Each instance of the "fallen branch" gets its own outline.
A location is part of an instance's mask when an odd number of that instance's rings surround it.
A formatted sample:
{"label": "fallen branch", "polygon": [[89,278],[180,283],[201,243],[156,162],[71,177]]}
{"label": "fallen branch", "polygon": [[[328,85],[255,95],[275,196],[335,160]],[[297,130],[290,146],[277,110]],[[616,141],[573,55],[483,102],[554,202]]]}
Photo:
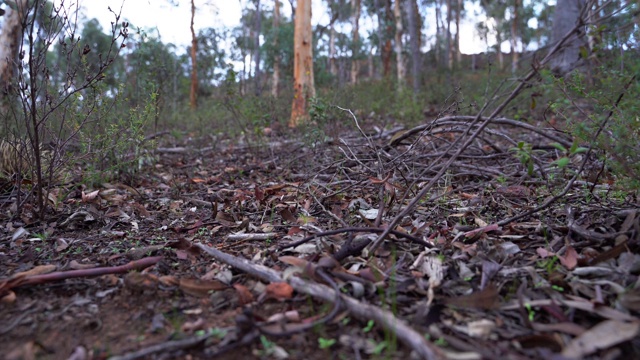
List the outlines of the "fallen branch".
{"label": "fallen branch", "polygon": [[[397,318],[390,312],[369,304],[363,303],[343,294],[339,294],[343,306],[353,315],[363,321],[373,320],[386,329],[395,333],[400,341],[413,350],[423,359],[440,359],[445,357],[438,348],[424,339],[422,335],[410,327],[402,320]],[[245,259],[236,257],[202,244],[196,244],[196,246],[217,260],[232,266],[264,281],[273,282],[285,282],[281,273],[262,265],[255,264]],[[320,284],[310,282],[297,277],[290,277],[287,282],[297,291],[325,301],[334,302],[337,297],[336,292],[330,287]]]}
{"label": "fallen branch", "polygon": [[125,273],[134,270],[141,270],[155,264],[162,259],[162,256],[150,257],[130,262],[124,265],[111,267],[101,267],[89,269],[75,270],[56,272],[46,274],[27,276],[20,274],[6,279],[0,280],[0,298],[4,296],[10,289],[20,286],[39,284],[73,278],[99,276],[108,274]]}

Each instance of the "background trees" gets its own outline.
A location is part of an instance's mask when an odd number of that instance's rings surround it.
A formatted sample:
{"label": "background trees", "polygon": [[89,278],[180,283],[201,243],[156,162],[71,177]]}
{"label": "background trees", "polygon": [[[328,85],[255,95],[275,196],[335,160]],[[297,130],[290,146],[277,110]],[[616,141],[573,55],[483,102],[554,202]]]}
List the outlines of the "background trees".
{"label": "background trees", "polygon": [[[303,42],[309,61],[307,69],[313,64],[313,70],[295,74],[294,20],[296,16],[291,10],[307,3],[291,1],[289,7],[283,7],[281,2],[243,1],[243,13],[237,27],[205,26],[197,30],[192,25],[190,45],[166,44],[155,31],[133,28],[132,38],[100,82],[110,95],[124,95],[128,104],[138,106],[146,101],[145,92],[156,93],[155,106],[159,112],[173,118],[189,98],[189,105],[195,112],[196,98],[205,99],[209,108],[232,87],[240,94],[267,98],[261,89],[268,87],[270,96],[298,100],[293,84],[301,74],[312,76],[320,89],[330,85],[345,88],[362,83],[384,81],[401,89],[408,83],[414,94],[433,88],[434,81],[444,81],[440,74],[447,74],[449,81],[437,89],[452,91],[455,74],[491,65],[499,71],[515,72],[528,68],[537,49],[543,49],[561,37],[576,21],[585,0],[562,1],[557,7],[552,2],[540,0],[329,0],[315,4],[327,13],[313,20]],[[603,26],[584,27],[554,61],[553,68],[564,74],[580,61],[596,60],[595,51],[606,52],[624,41],[627,51],[636,47],[634,35],[618,36],[623,28],[631,35],[637,30],[637,3],[625,1],[613,1],[597,11],[599,2],[589,2],[594,5],[584,13],[610,21]],[[65,67],[79,67],[73,75],[77,81],[98,69],[102,55],[110,45],[109,29],[103,29],[96,19],[87,19],[79,25],[81,41],[91,49],[84,57],[84,65],[77,59],[65,60],[65,49],[55,44],[47,59],[52,84],[59,86],[69,79],[65,71],[53,71]],[[7,39],[15,38],[16,10],[8,7],[1,34]],[[9,39],[2,42],[5,59],[15,58],[18,51]],[[12,72],[5,60],[0,72],[5,80]],[[199,1],[190,1],[192,18],[198,11]],[[261,119],[255,122],[273,122],[279,119]],[[506,63],[506,54],[510,54],[510,67]],[[616,26],[611,19],[619,20],[622,25]],[[475,50],[482,51],[474,55],[467,53]]]}

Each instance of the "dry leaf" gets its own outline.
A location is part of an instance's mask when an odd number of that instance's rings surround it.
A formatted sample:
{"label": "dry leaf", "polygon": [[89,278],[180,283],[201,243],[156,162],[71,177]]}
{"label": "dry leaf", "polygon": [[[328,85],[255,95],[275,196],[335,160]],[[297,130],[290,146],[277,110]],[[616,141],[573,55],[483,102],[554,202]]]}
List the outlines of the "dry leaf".
{"label": "dry leaf", "polygon": [[233,286],[238,296],[238,305],[241,306],[254,302],[254,297],[247,287],[241,284],[235,284]]}
{"label": "dry leaf", "polygon": [[637,336],[640,329],[640,322],[625,322],[613,320],[605,320],[572,340],[562,351],[562,355],[571,358],[583,358],[594,353],[599,350],[608,348],[621,343],[632,339]]}
{"label": "dry leaf", "polygon": [[498,290],[496,286],[492,284],[490,284],[482,290],[475,292],[471,294],[454,298],[448,298],[444,300],[445,304],[451,305],[464,308],[492,309],[497,307],[498,303]]}
{"label": "dry leaf", "polygon": [[22,272],[14,274],[12,278],[20,276],[25,276],[23,277],[38,275],[50,273],[56,270],[56,266],[54,265],[41,265],[33,268],[27,271]]}
{"label": "dry leaf", "polygon": [[573,247],[569,246],[568,246],[563,256],[559,255],[557,255],[558,258],[563,266],[565,266],[568,270],[572,270],[577,266],[578,260],[578,255],[576,251]]}
{"label": "dry leaf", "polygon": [[180,279],[179,287],[185,293],[195,297],[203,297],[208,296],[210,291],[214,291],[223,290],[229,287],[225,284],[216,280],[185,279]]}
{"label": "dry leaf", "polygon": [[282,282],[275,282],[277,283],[272,283],[266,286],[265,291],[265,296],[267,299],[286,300],[291,299],[293,294],[294,289],[288,283]]}

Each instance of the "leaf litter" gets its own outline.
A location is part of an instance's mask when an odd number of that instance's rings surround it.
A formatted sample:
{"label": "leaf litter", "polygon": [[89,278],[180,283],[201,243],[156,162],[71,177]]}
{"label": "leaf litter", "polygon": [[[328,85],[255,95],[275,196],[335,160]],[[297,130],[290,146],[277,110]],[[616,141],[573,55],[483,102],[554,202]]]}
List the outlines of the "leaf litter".
{"label": "leaf litter", "polygon": [[[467,136],[463,129],[479,130],[466,116],[448,116],[411,129],[384,133],[373,128],[341,131],[344,136],[311,146],[271,135],[272,144],[202,147],[196,142],[182,144],[181,151],[160,151],[159,163],[132,184],[104,184],[95,188],[69,188],[47,224],[37,224],[29,214],[10,214],[11,201],[3,202],[0,250],[0,347],[5,358],[65,358],[92,359],[264,357],[323,359],[334,356],[350,358],[383,356],[437,359],[528,358],[550,357],[564,359],[640,357],[640,272],[638,203],[633,194],[617,191],[609,177],[594,184],[573,175],[582,171],[578,161],[558,166],[554,142],[569,148],[573,142],[562,134],[502,118],[490,123],[466,149],[453,157]],[[537,145],[531,168],[510,151],[521,141]],[[581,154],[584,164],[597,165],[598,159]]]}

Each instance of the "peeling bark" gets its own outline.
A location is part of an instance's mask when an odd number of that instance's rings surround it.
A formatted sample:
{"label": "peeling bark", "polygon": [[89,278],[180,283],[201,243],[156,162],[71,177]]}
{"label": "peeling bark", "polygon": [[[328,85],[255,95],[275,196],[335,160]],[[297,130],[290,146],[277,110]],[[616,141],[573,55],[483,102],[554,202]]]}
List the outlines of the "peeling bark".
{"label": "peeling bark", "polygon": [[312,32],[311,21],[312,11],[311,0],[299,0],[296,7],[295,20],[294,43],[294,96],[292,104],[292,111],[289,123],[289,127],[295,127],[308,118],[308,100],[315,95],[313,64]]}

